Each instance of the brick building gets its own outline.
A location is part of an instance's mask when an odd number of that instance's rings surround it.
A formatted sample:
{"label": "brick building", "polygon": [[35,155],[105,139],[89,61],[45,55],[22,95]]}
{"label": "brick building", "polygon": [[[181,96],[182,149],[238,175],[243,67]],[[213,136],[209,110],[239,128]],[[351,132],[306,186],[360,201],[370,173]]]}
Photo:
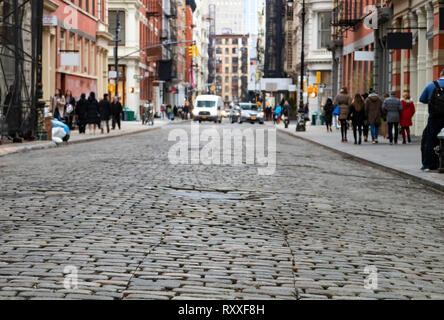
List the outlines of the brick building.
{"label": "brick building", "polygon": [[221,96],[225,104],[245,101],[248,97],[248,65],[249,63],[248,42],[249,35],[224,34],[220,35],[216,35],[215,43],[216,47],[216,94]]}

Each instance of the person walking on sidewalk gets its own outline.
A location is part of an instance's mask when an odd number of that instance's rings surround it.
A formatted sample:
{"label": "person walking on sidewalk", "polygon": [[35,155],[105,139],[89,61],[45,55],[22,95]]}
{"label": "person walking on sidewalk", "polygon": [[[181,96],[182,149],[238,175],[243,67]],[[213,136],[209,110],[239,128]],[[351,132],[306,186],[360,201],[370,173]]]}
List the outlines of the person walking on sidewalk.
{"label": "person walking on sidewalk", "polygon": [[372,140],[373,145],[378,143],[379,126],[381,125],[382,109],[382,101],[376,93],[376,92],[372,90],[369,95],[365,102],[365,111],[367,116],[368,122],[370,125]]}
{"label": "person walking on sidewalk", "polygon": [[339,117],[338,117],[341,127],[341,132],[342,142],[347,142],[347,121],[349,116],[350,108],[352,101],[351,97],[348,95],[348,91],[346,87],[343,87],[340,91],[339,95],[335,98],[335,101],[337,101],[339,106]]}
{"label": "person walking on sidewalk", "polygon": [[282,109],[281,105],[279,104],[275,109],[275,114],[276,124],[278,125],[280,124]]}
{"label": "person walking on sidewalk", "polygon": [[118,97],[116,96],[113,97],[113,101],[111,104],[112,127],[113,131],[114,129],[115,131],[116,123],[120,131],[121,128],[121,119],[123,111],[122,105],[121,104],[118,100]]}
{"label": "person walking on sidewalk", "polygon": [[169,120],[173,119],[172,118],[172,108],[170,104],[169,103],[166,107],[166,111],[168,119]]}
{"label": "person walking on sidewalk", "polygon": [[439,158],[433,149],[439,144],[439,140],[437,136],[444,126],[444,69],[442,69],[440,75],[440,79],[429,83],[424,89],[419,99],[421,103],[428,104],[428,109],[429,115],[427,123],[424,151],[424,160],[422,169],[427,172],[438,169],[439,165]]}
{"label": "person walking on sidewalk", "polygon": [[110,132],[109,121],[111,113],[111,105],[108,99],[108,94],[104,94],[104,98],[99,102],[99,106],[100,122],[101,133],[104,134],[104,129],[106,125],[107,133],[109,133]]}
{"label": "person walking on sidewalk", "polygon": [[76,101],[72,94],[72,90],[67,90],[65,94],[65,102],[66,102],[64,111],[65,115],[65,121],[71,131],[73,128],[73,121],[75,113],[74,110],[76,105]]}
{"label": "person walking on sidewalk", "polygon": [[53,115],[54,119],[60,120],[61,122],[64,117],[64,112],[66,103],[65,98],[62,94],[61,89],[56,89],[56,93],[55,94],[51,99],[51,111]]}
{"label": "person walking on sidewalk", "polygon": [[90,134],[92,129],[91,128],[93,124],[93,134],[95,134],[96,127],[101,125],[100,124],[99,106],[98,102],[95,97],[95,93],[91,92],[88,98],[87,119],[87,120],[88,127]]}
{"label": "person walking on sidewalk", "polygon": [[79,128],[79,134],[85,134],[87,121],[88,109],[88,103],[86,99],[86,94],[82,93],[80,98],[76,105],[75,111],[77,118],[77,124]]}
{"label": "person walking on sidewalk", "polygon": [[160,110],[161,114],[161,118],[164,119],[165,117],[165,108],[164,104],[161,104]]}
{"label": "person walking on sidewalk", "polygon": [[[396,96],[396,91],[392,91],[389,97],[384,100],[382,108],[384,113],[386,116],[388,124],[388,134],[390,145],[397,144],[398,142],[398,133],[399,135],[398,129],[400,118],[400,114],[402,110],[402,105],[400,100]],[[392,134],[394,129],[394,135]]]}
{"label": "person walking on sidewalk", "polygon": [[[367,115],[364,109],[365,117],[363,125],[363,132],[364,142],[367,142],[368,140],[369,129],[369,125]],[[362,98],[364,102],[364,104],[369,95],[368,93],[364,93],[363,95],[362,93]]]}
{"label": "person walking on sidewalk", "polygon": [[[403,94],[403,99],[401,100],[402,108],[400,119],[400,122],[401,132],[403,140],[403,144],[410,143],[411,143],[410,130],[410,126],[412,126],[412,119],[415,113],[415,107],[414,102],[410,100],[411,98],[409,93],[406,89]],[[406,135],[407,137],[407,142],[406,139]]]}
{"label": "person walking on sidewalk", "polygon": [[323,108],[324,115],[324,119],[326,124],[327,132],[332,132],[332,128],[333,112],[335,107],[331,98],[328,98],[326,103]]}
{"label": "person walking on sidewalk", "polygon": [[[361,95],[360,94],[356,94],[353,101],[351,106],[350,107],[350,111],[349,116],[352,121],[353,132],[354,138],[354,144],[358,144],[361,145],[362,141],[362,134],[364,123],[366,117],[365,113],[364,102]],[[359,134],[359,138],[358,140],[357,134]]]}

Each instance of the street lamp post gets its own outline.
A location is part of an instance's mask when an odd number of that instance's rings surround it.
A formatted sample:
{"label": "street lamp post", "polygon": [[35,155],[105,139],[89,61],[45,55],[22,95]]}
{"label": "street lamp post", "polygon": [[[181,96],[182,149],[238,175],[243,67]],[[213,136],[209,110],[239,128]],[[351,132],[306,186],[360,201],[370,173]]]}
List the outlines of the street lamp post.
{"label": "street lamp post", "polygon": [[118,65],[118,59],[119,61],[118,55],[118,51],[119,35],[121,27],[120,20],[120,15],[119,10],[117,10],[116,15],[116,22],[115,39],[114,56],[115,64],[114,68],[115,68],[116,75],[115,96],[118,97],[118,82],[119,78]]}
{"label": "street lamp post", "polygon": [[296,131],[306,131],[304,109],[303,90],[304,88],[303,83],[304,67],[305,69],[304,62],[305,64],[304,57],[305,35],[305,18],[306,14],[305,7],[305,0],[303,0],[302,6],[301,29],[301,60],[300,83],[300,100],[298,114],[299,112],[299,119],[298,123],[296,127]]}

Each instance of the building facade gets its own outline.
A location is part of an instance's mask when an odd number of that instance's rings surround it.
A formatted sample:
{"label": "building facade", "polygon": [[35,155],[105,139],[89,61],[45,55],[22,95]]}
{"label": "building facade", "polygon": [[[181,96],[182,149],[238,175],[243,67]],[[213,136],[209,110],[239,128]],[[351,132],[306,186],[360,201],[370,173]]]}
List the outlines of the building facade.
{"label": "building facade", "polygon": [[[286,48],[285,69],[286,74],[291,77],[299,90],[300,86],[301,58],[301,42],[302,24],[305,23],[304,56],[304,74],[302,76],[305,90],[304,97],[309,104],[310,114],[316,111],[319,113],[322,105],[325,103],[327,98],[333,96],[332,83],[332,53],[328,50],[331,40],[331,23],[332,17],[333,1],[329,0],[307,0],[305,8],[306,12],[306,21],[301,21],[302,6],[301,2],[297,2],[287,3],[287,16],[285,48]],[[296,98],[300,98],[298,93]]]}
{"label": "building facade", "polygon": [[[116,85],[119,98],[123,106],[135,112],[136,119],[140,119],[140,106],[154,100],[155,96],[155,90],[154,88],[157,71],[157,64],[163,54],[160,46],[161,28],[161,20],[162,0],[124,1],[108,0],[109,28],[109,32],[113,35],[112,40],[108,42],[110,47],[115,47],[116,32],[118,21],[120,25],[120,29],[118,33],[118,61],[117,80],[110,77],[108,89],[110,95],[114,96]],[[115,67],[114,50],[110,49],[108,57],[108,71],[116,71]]]}
{"label": "building facade", "polygon": [[[55,0],[45,3],[45,10],[49,12],[54,9],[52,15],[56,16],[56,25],[45,27],[43,31],[43,65],[48,67],[50,73],[43,77],[44,98],[48,101],[50,96],[54,94],[56,87],[63,91],[71,90],[74,96],[78,97],[83,93],[95,92],[99,97],[107,91],[107,69],[108,41],[112,38],[107,31],[107,1],[75,1]],[[77,57],[73,61],[64,57],[64,53],[74,53]]]}
{"label": "building facade", "polygon": [[396,50],[392,51],[393,63],[392,80],[393,88],[400,96],[405,90],[409,90],[416,107],[416,113],[413,120],[413,133],[420,136],[427,122],[428,112],[427,106],[419,102],[419,97],[426,84],[439,78],[440,71],[444,68],[444,35],[442,30],[444,30],[444,4],[439,1],[428,1],[418,0],[408,1],[392,0],[394,18],[392,24],[394,28],[399,28],[397,31],[412,32],[413,38],[412,49]]}
{"label": "building facade", "polygon": [[216,44],[216,94],[221,96],[225,104],[236,103],[248,100],[248,67],[249,63],[248,44],[249,35],[223,34],[221,35],[216,35],[215,46]]}

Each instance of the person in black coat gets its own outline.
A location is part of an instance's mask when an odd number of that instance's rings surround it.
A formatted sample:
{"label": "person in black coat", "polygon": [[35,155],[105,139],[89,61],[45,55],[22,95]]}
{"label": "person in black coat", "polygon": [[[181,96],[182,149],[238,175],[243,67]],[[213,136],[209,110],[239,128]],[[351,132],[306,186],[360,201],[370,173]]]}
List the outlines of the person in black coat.
{"label": "person in black coat", "polygon": [[324,113],[324,120],[326,124],[327,132],[332,132],[332,126],[333,114],[335,107],[331,98],[328,98],[326,104],[325,104],[323,109]]}
{"label": "person in black coat", "polygon": [[[363,100],[361,95],[360,94],[356,94],[351,106],[350,105],[349,117],[352,121],[354,140],[354,144],[361,144],[361,140],[364,123],[366,117],[364,100]],[[359,140],[358,142],[357,135],[357,130],[359,133]]]}
{"label": "person in black coat", "polygon": [[107,131],[108,134],[110,132],[109,121],[111,113],[111,105],[108,99],[108,94],[104,94],[104,98],[99,102],[99,111],[101,124],[100,126],[102,134],[104,133],[104,128],[106,125]]}
{"label": "person in black coat", "polygon": [[90,133],[91,131],[92,124],[94,127],[93,133],[95,134],[96,127],[101,125],[100,124],[99,107],[98,102],[95,97],[95,93],[91,92],[89,96],[87,101],[88,105],[87,112],[87,122]]}
{"label": "person in black coat", "polygon": [[65,118],[65,122],[68,126],[70,130],[73,130],[73,120],[75,112],[76,101],[72,94],[72,91],[68,90],[67,90],[65,94],[65,107],[64,112]]}
{"label": "person in black coat", "polygon": [[121,129],[121,116],[123,112],[123,109],[121,103],[119,102],[117,96],[113,97],[113,101],[111,104],[112,127],[113,131],[114,130],[117,123],[119,130]]}
{"label": "person in black coat", "polygon": [[79,134],[85,134],[87,121],[88,111],[88,102],[86,99],[86,95],[83,93],[80,98],[76,105],[75,112],[77,116],[77,122],[79,129]]}

